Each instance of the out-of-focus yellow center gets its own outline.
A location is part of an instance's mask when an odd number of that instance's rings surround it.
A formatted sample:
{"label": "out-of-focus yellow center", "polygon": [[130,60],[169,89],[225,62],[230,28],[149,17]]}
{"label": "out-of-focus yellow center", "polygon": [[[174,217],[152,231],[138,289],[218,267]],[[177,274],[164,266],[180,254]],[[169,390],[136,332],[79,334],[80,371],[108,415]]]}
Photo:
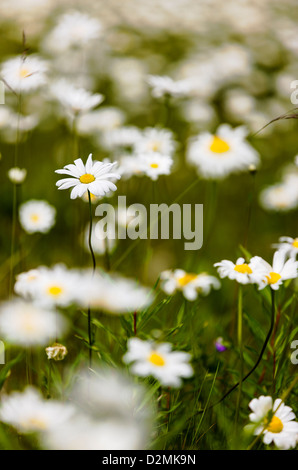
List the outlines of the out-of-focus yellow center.
{"label": "out-of-focus yellow center", "polygon": [[35,429],[41,430],[45,430],[47,428],[46,423],[43,419],[36,417],[37,418],[31,417],[26,424],[28,425],[25,427],[30,427],[31,429],[32,425]]}
{"label": "out-of-focus yellow center", "polygon": [[40,218],[38,214],[32,214],[31,217],[30,216],[32,222],[38,222]]}
{"label": "out-of-focus yellow center", "polygon": [[182,277],[178,279],[178,284],[179,282],[180,286],[184,286],[188,284],[192,281],[197,278],[198,274],[188,273]]}
{"label": "out-of-focus yellow center", "polygon": [[48,293],[53,296],[55,297],[60,295],[63,291],[61,287],[57,286],[52,286],[48,288]]}
{"label": "out-of-focus yellow center", "polygon": [[229,144],[227,142],[215,135],[213,138],[213,140],[210,146],[210,150],[215,153],[223,153],[227,152],[230,148]]}
{"label": "out-of-focus yellow center", "polygon": [[23,78],[27,78],[30,74],[29,70],[25,68],[21,68],[20,71],[20,77]]}
{"label": "out-of-focus yellow center", "polygon": [[234,269],[236,271],[243,274],[252,274],[253,271],[252,270],[248,264],[244,263],[245,264],[240,264],[235,266]]}
{"label": "out-of-focus yellow center", "polygon": [[165,361],[163,357],[157,352],[153,351],[150,355],[148,359],[150,362],[156,366],[157,366],[161,367],[165,365]]}
{"label": "out-of-focus yellow center", "polygon": [[85,174],[80,177],[80,182],[84,184],[88,184],[93,182],[94,180],[95,182],[95,177],[93,175],[89,174]]}
{"label": "out-of-focus yellow center", "polygon": [[281,420],[276,416],[273,416],[273,417],[269,424],[266,428],[269,432],[276,433],[280,433],[283,429],[283,424]]}
{"label": "out-of-focus yellow center", "polygon": [[267,280],[268,280],[268,284],[274,284],[278,282],[281,278],[281,275],[279,273],[271,272],[270,271],[269,276],[266,276]]}
{"label": "out-of-focus yellow center", "polygon": [[149,143],[148,147],[154,152],[155,152],[159,151],[160,147],[160,142],[157,141]]}
{"label": "out-of-focus yellow center", "polygon": [[293,241],[292,246],[298,249],[298,238],[297,238]]}
{"label": "out-of-focus yellow center", "polygon": [[23,317],[22,321],[21,319],[22,328],[23,330],[28,333],[31,333],[35,331],[36,324],[34,316],[33,316],[28,313]]}
{"label": "out-of-focus yellow center", "polygon": [[160,166],[156,163],[153,163],[149,166],[151,166],[151,168],[155,169],[159,167]]}

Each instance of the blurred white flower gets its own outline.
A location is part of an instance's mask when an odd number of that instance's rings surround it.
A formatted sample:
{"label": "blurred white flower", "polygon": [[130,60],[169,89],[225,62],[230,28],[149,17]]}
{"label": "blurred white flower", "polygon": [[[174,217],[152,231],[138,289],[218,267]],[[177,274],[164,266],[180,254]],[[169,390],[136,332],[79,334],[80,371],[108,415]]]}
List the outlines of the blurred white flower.
{"label": "blurred white flower", "polygon": [[298,433],[298,422],[294,421],[296,417],[291,407],[285,405],[280,398],[277,399],[273,402],[272,396],[263,396],[263,395],[250,401],[249,406],[252,412],[249,416],[251,423],[245,427],[246,431],[251,432],[255,435],[262,435],[264,444],[268,445],[273,442],[278,449],[287,450],[296,446]]}
{"label": "blurred white flower", "polygon": [[157,180],[159,176],[164,175],[169,175],[171,171],[171,168],[173,164],[173,160],[171,156],[161,154],[157,152],[152,152],[150,153],[142,154],[137,157],[140,161],[140,167],[145,175],[152,179],[153,181]]}
{"label": "blurred white flower", "polygon": [[30,234],[38,232],[45,233],[49,232],[55,223],[56,209],[47,202],[45,201],[33,200],[29,200],[21,205],[19,211],[19,216],[20,222],[23,228],[26,232]]}
{"label": "blurred white flower", "polygon": [[116,107],[105,107],[91,111],[85,114],[80,115],[77,120],[77,132],[81,135],[88,135],[92,136],[99,132],[104,132],[112,130],[119,127],[123,125],[125,118],[124,112]]}
{"label": "blurred white flower", "polygon": [[32,269],[27,272],[21,273],[16,276],[16,281],[14,287],[14,289],[15,293],[25,298],[25,299],[29,299],[33,296],[34,283],[38,278],[40,272],[39,269]]}
{"label": "blurred white flower", "polygon": [[156,98],[160,98],[166,95],[172,96],[177,98],[182,97],[188,96],[192,91],[192,87],[190,81],[186,79],[182,80],[174,81],[171,77],[167,76],[149,75],[147,78],[147,82],[152,89],[152,96]]}
{"label": "blurred white flower", "polygon": [[142,159],[135,155],[123,155],[118,158],[118,170],[121,176],[125,179],[127,179],[133,176],[139,176],[143,175],[144,171],[144,164],[142,160]]}
{"label": "blurred white flower", "polygon": [[190,141],[188,148],[187,157],[188,161],[197,168],[199,174],[205,178],[216,179],[222,179],[233,173],[247,170],[250,165],[258,166],[259,160],[259,155],[245,140],[246,132],[245,128],[241,127],[233,129],[227,124],[222,124],[217,130],[214,136],[206,131]]}
{"label": "blurred white flower", "polygon": [[64,79],[60,79],[52,84],[50,90],[52,95],[62,106],[65,110],[70,112],[74,114],[84,113],[89,111],[97,106],[103,102],[104,98],[102,94],[97,93],[93,94],[83,88],[80,88],[76,86]]}
{"label": "blurred white flower", "polygon": [[27,170],[25,169],[21,169],[17,167],[13,167],[15,168],[11,168],[8,172],[8,177],[12,183],[16,184],[20,184],[24,182],[26,178],[27,174]]}
{"label": "blurred white flower", "polygon": [[259,201],[261,205],[265,210],[281,212],[286,212],[298,208],[298,190],[296,185],[290,183],[281,182],[270,186],[261,191],[259,197]]}
{"label": "blurred white flower", "polygon": [[128,364],[132,363],[130,369],[133,374],[144,377],[152,376],[156,378],[162,385],[170,387],[179,387],[183,384],[181,378],[190,378],[193,374],[193,369],[189,363],[191,356],[187,353],[179,351],[172,351],[172,345],[169,343],[163,343],[157,344],[150,341],[144,341],[138,338],[130,338],[128,341],[128,349],[126,353],[123,357],[123,361]]}
{"label": "blurred white flower", "polygon": [[220,283],[218,279],[213,276],[209,275],[205,273],[198,274],[192,273],[187,273],[186,271],[179,269],[174,270],[169,270],[161,272],[160,278],[162,282],[161,287],[166,294],[170,295],[175,294],[176,290],[181,290],[185,298],[190,301],[194,301],[198,296],[198,294],[204,295],[208,295],[213,287],[215,289],[220,289]]}
{"label": "blurred white flower", "polygon": [[125,126],[114,129],[111,129],[104,132],[101,136],[100,142],[103,147],[109,150],[112,150],[120,148],[127,148],[132,147],[141,139],[142,135],[141,130],[134,126]]}
{"label": "blurred white flower", "polygon": [[85,165],[81,159],[75,160],[74,164],[67,165],[62,169],[54,171],[59,174],[65,174],[71,177],[57,181],[56,185],[59,190],[73,188],[71,192],[71,199],[75,199],[78,197],[82,197],[84,193],[88,191],[95,196],[102,196],[111,191],[116,191],[117,188],[113,182],[108,179],[120,179],[120,175],[111,171],[117,163],[105,163],[92,160],[92,154],[90,154]]}
{"label": "blurred white flower", "polygon": [[298,262],[291,258],[286,261],[285,252],[281,251],[276,251],[273,257],[273,261],[272,266],[260,257],[256,256],[251,259],[251,264],[254,270],[259,270],[265,272],[265,278],[260,280],[259,285],[259,289],[262,289],[268,285],[274,290],[278,290],[279,288],[285,280],[294,279],[298,277]]}
{"label": "blurred white flower", "polygon": [[0,71],[0,75],[14,92],[19,93],[27,93],[35,90],[46,83],[46,76],[48,68],[46,62],[38,57],[32,56],[18,56],[3,63]]}
{"label": "blurred white flower", "polygon": [[25,347],[36,346],[44,346],[53,338],[61,335],[67,330],[67,322],[61,315],[54,311],[45,309],[30,302],[26,302],[22,300],[17,299],[6,302],[0,306],[0,325],[1,337],[9,343],[15,345],[20,345]]}
{"label": "blurred white flower", "polygon": [[176,146],[173,135],[172,131],[167,129],[157,128],[151,128],[149,127],[144,129],[139,140],[137,140],[133,146],[134,152],[137,154],[153,153],[154,152],[164,155],[171,156],[175,150]]}
{"label": "blurred white flower", "polygon": [[23,392],[12,392],[11,394],[2,396],[0,411],[0,417],[1,421],[16,428],[19,432],[24,434],[38,432],[45,432],[52,429],[54,430],[58,428],[74,414],[74,408],[70,405],[53,400],[47,400],[43,398],[39,390],[31,386],[26,388]]}

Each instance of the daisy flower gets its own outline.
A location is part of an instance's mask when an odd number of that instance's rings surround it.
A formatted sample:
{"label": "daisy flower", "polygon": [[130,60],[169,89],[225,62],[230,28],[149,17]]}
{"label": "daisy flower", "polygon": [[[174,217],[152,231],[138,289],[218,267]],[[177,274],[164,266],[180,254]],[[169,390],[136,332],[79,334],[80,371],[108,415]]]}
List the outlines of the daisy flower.
{"label": "daisy flower", "polygon": [[156,152],[160,154],[165,155],[171,156],[175,150],[176,144],[173,138],[173,133],[169,130],[165,129],[153,128],[146,128],[143,132],[141,138],[135,143],[134,148],[134,152],[137,154],[142,154]]}
{"label": "daisy flower", "polygon": [[99,105],[104,99],[104,95],[97,93],[93,94],[83,88],[79,88],[65,80],[62,79],[52,85],[51,90],[52,94],[60,103],[65,109],[76,115],[77,114],[89,111]]}
{"label": "daisy flower", "polygon": [[51,310],[42,308],[32,303],[17,299],[1,304],[0,311],[0,325],[1,337],[5,339],[8,343],[15,345],[20,345],[25,347],[36,346],[42,346],[48,344],[49,340],[54,337],[59,336],[65,332],[67,324],[63,317],[59,314]]}
{"label": "daisy flower", "polygon": [[108,130],[104,132],[101,137],[101,143],[105,148],[109,150],[113,150],[121,148],[129,148],[135,145],[141,139],[142,135],[140,129],[134,126],[124,126],[117,128]]}
{"label": "daisy flower", "polygon": [[128,350],[123,357],[123,361],[128,364],[132,363],[130,369],[133,374],[144,377],[153,376],[164,386],[179,387],[183,384],[181,378],[190,378],[193,374],[193,370],[189,362],[191,357],[188,353],[177,351],[172,351],[172,345],[169,343],[156,344],[150,341],[144,341],[138,338],[130,338],[128,341]]}
{"label": "daisy flower", "polygon": [[243,126],[233,129],[228,124],[224,124],[219,127],[214,135],[207,132],[202,133],[191,141],[188,147],[187,156],[188,161],[197,168],[199,174],[208,179],[222,179],[233,173],[248,170],[249,166],[253,165],[257,166],[259,162],[259,155],[245,140],[247,132]]}
{"label": "daisy flower", "polygon": [[260,257],[256,256],[251,259],[251,263],[252,269],[257,271],[261,271],[265,273],[265,278],[261,279],[258,283],[259,285],[259,289],[262,289],[268,285],[274,290],[278,290],[279,288],[285,280],[293,279],[297,278],[298,274],[298,262],[291,258],[286,261],[285,253],[282,251],[276,251],[273,257],[273,261],[272,266]]}
{"label": "daisy flower", "polygon": [[288,237],[284,236],[286,237],[280,237],[279,239],[279,243],[274,245],[273,246],[273,247],[278,249],[278,251],[281,251],[287,256],[295,259],[298,253],[298,237],[294,238]]}
{"label": "daisy flower", "polygon": [[174,81],[171,77],[167,76],[148,75],[147,80],[148,85],[152,88],[152,96],[156,98],[160,98],[164,96],[182,97],[189,95],[192,90],[191,82],[187,79]]}
{"label": "daisy flower", "polygon": [[284,182],[278,183],[270,186],[266,188],[260,193],[259,198],[260,205],[266,210],[271,211],[282,212],[286,212],[298,208],[298,199],[297,180],[296,184],[292,184]]}
{"label": "daisy flower", "polygon": [[125,179],[127,179],[133,176],[139,176],[143,175],[144,165],[143,160],[138,157],[134,155],[122,155],[118,160],[118,170],[121,176]]}
{"label": "daisy flower", "polygon": [[62,404],[57,401],[44,399],[40,393],[36,388],[29,386],[22,392],[13,392],[9,395],[3,396],[0,411],[0,417],[1,421],[16,428],[19,432],[24,434],[38,432],[45,432],[60,426],[74,414],[74,408],[70,405]]}
{"label": "daisy flower", "polygon": [[273,442],[278,449],[287,450],[296,446],[298,434],[298,424],[295,420],[295,415],[291,407],[285,405],[279,397],[273,402],[272,396],[262,396],[255,398],[248,404],[252,412],[249,417],[252,424],[246,426],[245,429],[256,435],[262,434],[264,444],[268,445]]}
{"label": "daisy flower", "polygon": [[23,228],[26,232],[30,234],[38,232],[44,233],[48,233],[53,226],[55,225],[56,209],[47,202],[45,201],[34,200],[30,200],[22,204],[19,209],[19,215],[20,223]]}
{"label": "daisy flower", "polygon": [[111,171],[117,163],[105,163],[92,160],[92,154],[90,154],[85,165],[81,159],[75,160],[74,164],[67,165],[62,169],[56,170],[56,173],[68,175],[70,177],[57,181],[56,186],[61,190],[73,187],[70,198],[75,199],[78,197],[82,197],[84,193],[88,191],[98,197],[103,196],[110,191],[116,191],[117,188],[113,182],[109,181],[109,179],[120,179],[120,174],[111,172]]}
{"label": "daisy flower", "polygon": [[192,273],[188,273],[183,270],[179,269],[175,269],[174,271],[168,270],[161,273],[160,277],[162,282],[161,287],[166,294],[171,295],[178,290],[182,291],[185,298],[190,301],[194,301],[198,296],[198,294],[207,295],[209,294],[212,288],[216,289],[220,289],[220,283],[218,279],[212,276],[205,273],[198,274]]}
{"label": "daisy flower", "polygon": [[170,174],[173,161],[172,157],[155,152],[144,154],[138,157],[140,162],[143,173],[154,181],[156,181],[160,175],[168,175]]}
{"label": "daisy flower", "polygon": [[259,265],[254,264],[250,263],[246,263],[245,258],[239,257],[235,264],[229,260],[224,260],[220,262],[214,264],[218,271],[220,277],[225,278],[227,277],[232,280],[235,280],[239,283],[243,284],[258,283],[265,279],[266,273],[265,268]]}
{"label": "daisy flower", "polygon": [[22,56],[18,56],[3,63],[1,68],[0,75],[2,78],[12,90],[18,93],[27,93],[36,90],[46,82],[47,67],[46,62],[35,56],[30,56],[26,57]]}
{"label": "daisy flower", "polygon": [[27,299],[31,298],[33,295],[34,284],[36,280],[37,280],[40,273],[41,272],[37,269],[32,269],[27,272],[21,273],[16,276],[16,282],[14,288],[15,293]]}
{"label": "daisy flower", "polygon": [[123,111],[115,107],[110,107],[106,106],[101,108],[97,110],[93,110],[87,113],[83,114],[78,117],[77,124],[77,132],[81,135],[93,135],[99,132],[106,132],[122,126],[125,120],[125,116]]}
{"label": "daisy flower", "polygon": [[8,177],[12,183],[17,184],[21,184],[25,181],[27,174],[27,170],[25,169],[21,169],[17,167],[13,167],[15,168],[11,168],[8,172]]}

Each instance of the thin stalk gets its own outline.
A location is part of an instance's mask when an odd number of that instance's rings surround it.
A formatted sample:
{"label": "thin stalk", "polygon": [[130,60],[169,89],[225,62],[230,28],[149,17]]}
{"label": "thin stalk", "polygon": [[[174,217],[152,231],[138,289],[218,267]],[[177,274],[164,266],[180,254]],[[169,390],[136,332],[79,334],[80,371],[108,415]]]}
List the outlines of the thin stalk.
{"label": "thin stalk", "polygon": [[240,358],[240,376],[238,394],[236,409],[235,427],[236,426],[237,428],[237,425],[239,417],[239,413],[241,398],[242,391],[243,373],[243,337],[243,290],[241,285],[239,285],[238,298],[238,332],[237,330],[238,336],[238,343]]}
{"label": "thin stalk", "polygon": [[[89,209],[90,222],[89,227],[89,235],[88,239],[89,247],[91,255],[93,267],[93,273],[95,272],[96,268],[96,260],[93,249],[92,244],[92,231],[93,225],[92,208],[91,195],[89,190],[88,189]],[[88,311],[88,328],[89,350],[89,366],[91,369],[92,365],[92,347],[93,343],[92,332],[92,325],[91,310],[89,306]]]}

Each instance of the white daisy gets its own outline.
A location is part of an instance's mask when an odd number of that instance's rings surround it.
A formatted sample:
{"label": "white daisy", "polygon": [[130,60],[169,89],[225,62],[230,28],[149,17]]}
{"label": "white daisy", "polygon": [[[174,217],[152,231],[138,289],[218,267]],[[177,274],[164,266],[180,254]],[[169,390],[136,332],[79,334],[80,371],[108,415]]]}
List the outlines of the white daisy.
{"label": "white daisy", "polygon": [[138,156],[134,155],[122,155],[122,156],[118,158],[118,170],[121,175],[124,179],[127,179],[133,176],[139,176],[143,175],[144,165],[143,161]]}
{"label": "white daisy", "polygon": [[27,170],[25,169],[21,169],[17,167],[13,167],[15,168],[11,168],[8,172],[8,177],[12,183],[17,184],[21,184],[25,181],[27,174]]}
{"label": "white daisy", "polygon": [[128,364],[132,363],[130,369],[133,374],[144,377],[153,376],[164,386],[179,387],[183,384],[181,378],[190,378],[193,374],[193,370],[189,362],[191,357],[188,353],[177,351],[172,351],[172,345],[169,343],[156,344],[150,341],[144,341],[138,338],[130,338],[128,341],[128,350],[123,357],[123,361]]}
{"label": "white daisy", "polygon": [[286,237],[280,237],[279,239],[279,243],[274,245],[273,246],[273,247],[279,249],[277,250],[281,251],[287,256],[295,259],[298,253],[298,237],[294,238],[288,237],[284,236]]}
{"label": "white daisy", "polygon": [[220,289],[220,283],[218,279],[213,276],[209,275],[205,273],[198,274],[192,273],[188,273],[183,270],[179,269],[175,269],[174,271],[169,270],[167,271],[163,271],[160,276],[162,283],[161,287],[167,295],[171,295],[177,290],[182,291],[183,295],[187,300],[192,301],[197,298],[198,294],[207,295],[209,294],[212,288],[216,289]]}
{"label": "white daisy", "polygon": [[47,67],[46,62],[35,56],[18,56],[3,63],[1,68],[0,75],[12,90],[18,93],[25,93],[33,91],[45,84],[46,80]]}
{"label": "white daisy", "polygon": [[270,186],[261,191],[259,198],[260,204],[265,210],[281,212],[286,212],[298,208],[298,195],[297,184],[286,184],[285,182],[281,182]]}
{"label": "white daisy", "polygon": [[236,280],[237,282],[242,284],[259,283],[265,279],[266,273],[265,268],[260,265],[253,264],[250,260],[250,263],[246,263],[245,258],[239,257],[235,264],[229,260],[224,260],[220,262],[214,264],[218,271],[220,277],[225,278],[227,277],[232,280]]}
{"label": "white daisy", "polygon": [[21,225],[26,232],[30,234],[38,232],[45,233],[49,232],[51,228],[55,225],[56,209],[47,202],[45,201],[33,200],[29,200],[21,205],[19,209],[19,217]]}
{"label": "white daisy", "polygon": [[172,157],[155,152],[144,154],[137,157],[139,159],[140,163],[143,173],[154,181],[156,181],[160,175],[169,175],[171,171],[171,168],[173,164],[173,160]]}
{"label": "white daisy", "polygon": [[254,435],[258,435],[262,434],[264,443],[268,445],[273,442],[278,449],[287,450],[296,446],[298,435],[298,424],[295,420],[295,415],[291,407],[285,405],[279,398],[274,401],[274,404],[271,396],[260,396],[259,398],[255,398],[248,404],[252,412],[249,416],[250,420],[253,424],[246,426],[246,430],[253,432]]}
{"label": "white daisy", "polygon": [[176,144],[173,137],[173,133],[168,129],[150,128],[145,128],[140,139],[136,142],[134,146],[134,150],[136,154],[142,154],[156,152],[160,154],[165,155],[171,156],[175,150]]}
{"label": "white daisy", "polygon": [[29,386],[22,392],[13,392],[9,395],[3,396],[0,409],[0,417],[1,421],[14,427],[21,433],[45,432],[60,426],[74,414],[74,408],[70,405],[63,404],[57,401],[44,399],[40,393],[36,388]]}
{"label": "white daisy", "polygon": [[110,107],[106,106],[101,108],[97,110],[93,110],[87,113],[83,114],[78,117],[77,124],[77,132],[81,135],[93,135],[99,132],[107,132],[114,129],[118,128],[123,125],[125,118],[124,112],[116,107]]}
{"label": "white daisy", "polygon": [[32,303],[16,299],[2,304],[0,308],[0,327],[1,337],[5,339],[8,343],[15,345],[19,345],[27,347],[32,346],[40,346],[48,344],[49,340],[54,337],[59,336],[65,332],[67,324],[63,317],[59,314],[51,310],[45,309]]}
{"label": "white daisy", "polygon": [[109,150],[113,150],[121,148],[129,148],[133,146],[141,139],[142,135],[140,129],[134,126],[125,126],[108,130],[102,133],[100,142],[105,148]]}
{"label": "white daisy", "polygon": [[14,288],[15,293],[25,298],[26,299],[30,299],[33,295],[35,282],[36,282],[40,273],[39,269],[32,269],[27,272],[21,273],[16,276],[16,282]]}
{"label": "white daisy", "polygon": [[233,129],[228,124],[224,124],[219,127],[214,135],[207,132],[202,133],[197,138],[192,139],[188,147],[187,156],[188,161],[196,167],[199,174],[208,179],[221,179],[226,177],[232,173],[248,170],[249,166],[253,165],[257,166],[259,162],[259,155],[250,145],[245,139],[247,132],[244,127],[240,127]]}
{"label": "white daisy", "polygon": [[165,76],[149,75],[147,78],[147,82],[152,89],[152,96],[156,98],[160,98],[166,95],[172,96],[177,98],[187,96],[191,93],[192,89],[192,85],[190,81],[186,79],[174,81],[171,77]]}
{"label": "white daisy", "polygon": [[278,290],[279,288],[285,280],[293,279],[297,278],[298,274],[298,262],[291,258],[286,261],[285,253],[282,251],[276,251],[274,255],[273,260],[272,266],[260,257],[256,256],[251,259],[251,265],[253,270],[265,272],[265,278],[261,279],[258,283],[259,285],[259,289],[262,289],[268,285],[274,290]]}
{"label": "white daisy", "polygon": [[83,88],[79,88],[64,79],[61,79],[53,84],[51,87],[51,93],[60,103],[66,110],[76,115],[80,113],[87,112],[99,105],[104,99],[104,95],[97,93],[93,94]]}
{"label": "white daisy", "polygon": [[85,165],[83,163],[82,159],[75,160],[74,164],[65,165],[64,169],[56,170],[56,173],[69,175],[71,177],[59,180],[56,184],[60,190],[73,187],[70,198],[75,199],[82,196],[87,190],[95,196],[103,196],[110,191],[116,191],[117,188],[113,182],[109,181],[109,179],[120,179],[120,174],[111,172],[111,171],[117,163],[105,163],[97,161],[93,162],[92,159],[92,154],[90,154]]}

